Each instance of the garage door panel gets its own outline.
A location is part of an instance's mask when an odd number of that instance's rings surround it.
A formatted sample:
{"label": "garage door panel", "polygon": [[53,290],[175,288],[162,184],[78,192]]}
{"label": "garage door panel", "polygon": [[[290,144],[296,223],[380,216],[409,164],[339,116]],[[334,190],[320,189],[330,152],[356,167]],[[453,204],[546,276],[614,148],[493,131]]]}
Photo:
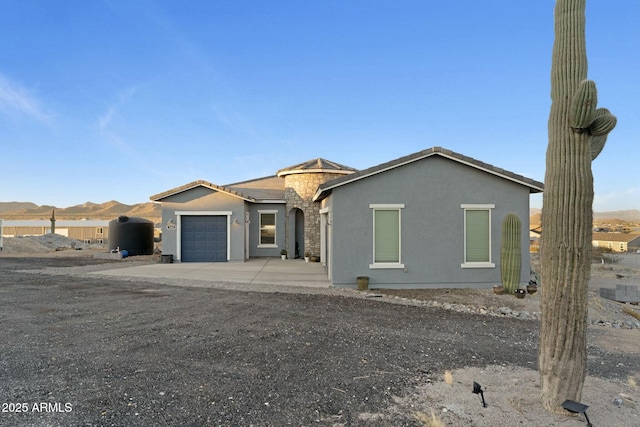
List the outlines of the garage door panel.
{"label": "garage door panel", "polygon": [[181,261],[186,262],[223,262],[227,261],[227,216],[183,216],[181,222]]}

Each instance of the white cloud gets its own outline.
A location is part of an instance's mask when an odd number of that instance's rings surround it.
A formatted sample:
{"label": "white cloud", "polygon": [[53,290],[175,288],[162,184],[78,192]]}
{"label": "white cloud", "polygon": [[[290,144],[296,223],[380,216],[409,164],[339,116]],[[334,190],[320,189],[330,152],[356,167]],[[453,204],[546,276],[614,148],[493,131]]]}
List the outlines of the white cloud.
{"label": "white cloud", "polygon": [[29,94],[28,90],[16,83],[12,82],[0,73],[0,112],[6,115],[11,115],[26,116],[44,123],[49,123],[51,119],[50,115],[46,113],[39,100]]}
{"label": "white cloud", "polygon": [[126,89],[119,94],[118,99],[113,105],[110,105],[104,113],[98,117],[97,122],[99,129],[104,132],[108,130],[114,118],[117,114],[120,107],[127,103],[134,95],[138,89],[136,85]]}
{"label": "white cloud", "polygon": [[101,131],[105,131],[109,126],[111,122],[116,111],[116,107],[114,106],[110,106],[104,114],[99,117],[98,118],[98,127]]}
{"label": "white cloud", "polygon": [[117,100],[107,107],[103,113],[97,117],[96,121],[97,129],[101,138],[108,144],[119,152],[118,161],[137,165],[142,167],[150,173],[158,176],[162,175],[162,171],[148,164],[148,158],[136,148],[135,144],[131,144],[123,135],[123,129],[126,129],[127,123],[127,117],[121,113],[121,109],[126,111],[126,104],[131,100],[138,90],[140,86],[132,86],[122,91],[118,96]]}
{"label": "white cloud", "polygon": [[247,136],[255,140],[260,140],[261,136],[250,121],[240,113],[237,113],[224,111],[215,104],[212,108],[213,114],[216,120],[230,130],[238,135]]}

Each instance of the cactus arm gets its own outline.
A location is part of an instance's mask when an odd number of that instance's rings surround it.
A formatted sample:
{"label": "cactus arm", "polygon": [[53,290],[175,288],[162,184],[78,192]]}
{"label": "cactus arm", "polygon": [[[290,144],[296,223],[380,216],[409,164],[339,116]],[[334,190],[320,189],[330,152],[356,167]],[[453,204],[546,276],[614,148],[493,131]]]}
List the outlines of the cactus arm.
{"label": "cactus arm", "polygon": [[573,94],[570,110],[570,124],[573,129],[577,131],[581,131],[586,128],[592,122],[596,110],[597,100],[597,91],[595,81],[584,79],[586,80],[581,81],[574,95]]}
{"label": "cactus arm", "polygon": [[589,131],[591,135],[596,137],[601,136],[605,136],[609,134],[615,127],[617,123],[617,118],[611,114],[605,113],[595,119],[589,127]]}
{"label": "cactus arm", "polygon": [[600,136],[592,136],[591,141],[591,154],[592,160],[595,160],[600,153],[603,149],[605,145],[607,139],[607,135],[602,135]]}

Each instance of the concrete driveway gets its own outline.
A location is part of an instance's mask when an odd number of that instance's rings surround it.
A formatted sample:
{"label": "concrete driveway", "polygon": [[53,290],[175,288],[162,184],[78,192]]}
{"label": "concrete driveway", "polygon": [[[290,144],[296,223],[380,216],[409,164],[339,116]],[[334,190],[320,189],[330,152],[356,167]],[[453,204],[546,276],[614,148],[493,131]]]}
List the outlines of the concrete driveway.
{"label": "concrete driveway", "polygon": [[117,277],[121,276],[132,277],[169,278],[250,284],[283,285],[322,288],[328,288],[332,285],[327,278],[327,274],[324,267],[319,263],[306,262],[302,260],[282,260],[278,258],[254,258],[244,262],[208,263],[190,263],[152,264],[120,268],[94,272],[94,274]]}

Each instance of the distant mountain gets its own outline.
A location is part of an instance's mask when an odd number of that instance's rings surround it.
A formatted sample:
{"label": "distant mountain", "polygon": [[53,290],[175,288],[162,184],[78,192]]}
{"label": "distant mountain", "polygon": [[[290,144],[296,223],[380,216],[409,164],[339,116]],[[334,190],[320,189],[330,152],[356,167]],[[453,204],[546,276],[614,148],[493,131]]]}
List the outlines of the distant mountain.
{"label": "distant mountain", "polygon": [[116,201],[110,201],[100,204],[90,202],[65,208],[59,208],[47,205],[39,206],[33,203],[27,202],[0,202],[0,213],[2,218],[7,220],[30,219],[50,219],[52,210],[55,210],[55,216],[57,220],[78,220],[82,219],[105,220],[112,220],[122,215],[145,218],[155,222],[159,222],[161,218],[161,208],[159,204],[150,202],[131,205],[122,204]]}
{"label": "distant mountain", "polygon": [[[594,223],[611,223],[615,224],[620,223],[640,223],[640,210],[623,210],[621,211],[595,212],[593,213]],[[531,228],[537,228],[541,223],[541,214],[542,210],[537,208],[530,208],[530,224]]]}
{"label": "distant mountain", "polygon": [[623,221],[640,222],[640,210],[624,210],[620,211],[600,212],[594,212],[594,219],[615,219]]}
{"label": "distant mountain", "polygon": [[36,208],[39,206],[35,204],[30,202],[0,202],[0,213],[5,212],[9,212],[17,210]]}
{"label": "distant mountain", "polygon": [[[631,210],[611,211],[601,212],[594,212],[593,215],[594,219],[617,219],[623,221],[640,222],[640,210],[633,209]],[[530,208],[530,216],[533,217],[541,214],[542,210],[538,208]]]}

